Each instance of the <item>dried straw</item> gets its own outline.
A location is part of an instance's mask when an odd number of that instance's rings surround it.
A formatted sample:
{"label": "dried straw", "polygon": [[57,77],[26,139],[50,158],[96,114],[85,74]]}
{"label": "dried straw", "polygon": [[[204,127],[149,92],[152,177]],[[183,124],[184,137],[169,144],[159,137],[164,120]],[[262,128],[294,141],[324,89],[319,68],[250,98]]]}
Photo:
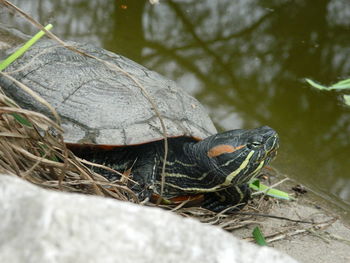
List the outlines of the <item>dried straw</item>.
{"label": "dried straw", "polygon": [[74,156],[74,154],[68,150],[62,140],[62,128],[55,122],[40,113],[20,108],[15,102],[4,94],[2,90],[0,92],[0,172],[17,176],[43,187],[58,190],[114,197],[120,200],[128,200],[138,202],[134,193],[126,187],[125,183],[117,182],[112,183],[108,181],[102,176],[94,172],[83,164],[81,160]]}

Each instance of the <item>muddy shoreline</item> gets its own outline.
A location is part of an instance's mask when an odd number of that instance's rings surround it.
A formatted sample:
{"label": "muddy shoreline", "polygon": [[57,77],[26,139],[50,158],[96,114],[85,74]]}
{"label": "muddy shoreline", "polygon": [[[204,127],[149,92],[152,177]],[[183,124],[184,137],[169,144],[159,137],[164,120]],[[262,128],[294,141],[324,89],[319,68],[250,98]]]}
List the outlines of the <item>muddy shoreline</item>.
{"label": "muddy shoreline", "polygon": [[[350,228],[343,213],[339,213],[340,209],[331,204],[327,200],[322,200],[309,190],[305,194],[298,196],[295,201],[275,201],[268,214],[298,220],[312,221],[314,224],[297,223],[279,219],[269,218],[258,218],[259,226],[267,239],[268,245],[289,255],[301,262],[313,262],[324,263],[322,262],[345,263],[350,262]],[[234,235],[246,240],[251,240],[251,234],[255,224],[232,232]],[[290,182],[283,187],[285,191],[291,192],[291,187],[294,182]]]}

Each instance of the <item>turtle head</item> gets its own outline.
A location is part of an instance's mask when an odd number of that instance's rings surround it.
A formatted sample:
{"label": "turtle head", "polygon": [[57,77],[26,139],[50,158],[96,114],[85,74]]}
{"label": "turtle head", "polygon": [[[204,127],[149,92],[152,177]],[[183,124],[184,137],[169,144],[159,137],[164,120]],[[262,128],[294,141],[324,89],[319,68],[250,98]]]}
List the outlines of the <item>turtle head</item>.
{"label": "turtle head", "polygon": [[279,145],[279,141],[277,133],[271,128],[267,126],[264,126],[259,128],[246,130],[244,129],[238,129],[216,134],[202,141],[205,145],[206,153],[209,161],[210,169],[215,169],[225,176],[225,181],[222,185],[240,185],[246,183],[260,172],[261,168],[268,164],[275,156]]}

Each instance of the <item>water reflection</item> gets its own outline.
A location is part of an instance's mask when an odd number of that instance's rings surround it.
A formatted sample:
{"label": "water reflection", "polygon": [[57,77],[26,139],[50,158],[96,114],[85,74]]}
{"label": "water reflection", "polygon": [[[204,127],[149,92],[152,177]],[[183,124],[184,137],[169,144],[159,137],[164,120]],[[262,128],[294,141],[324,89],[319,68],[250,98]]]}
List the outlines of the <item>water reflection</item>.
{"label": "water reflection", "polygon": [[[305,76],[328,83],[348,74],[350,67],[349,8],[345,1],[320,1],[316,4],[311,1],[236,1],[234,5],[229,1],[207,1],[206,5],[194,1],[181,4],[177,1],[170,1],[151,16],[144,27],[148,46],[153,50],[144,57],[144,62],[159,71],[168,63],[177,63],[177,68],[168,75],[176,79],[178,75],[190,73],[206,87],[195,94],[210,107],[218,124],[226,128],[267,124],[277,129],[281,136],[284,149],[278,165],[282,170],[325,193],[330,191],[340,197],[346,202],[350,202],[350,191],[347,183],[350,179],[349,171],[350,111],[339,104],[336,93],[322,94],[306,87],[301,81]],[[233,111],[240,115],[240,123],[226,122],[227,117],[216,113],[222,111],[222,107],[228,109],[227,114]],[[176,23],[158,23],[159,17],[175,17]],[[147,30],[158,26],[158,31]]]}
{"label": "water reflection", "polygon": [[[125,55],[179,82],[209,108],[215,122],[224,129],[270,125],[281,134],[281,152],[276,164],[281,170],[334,200],[333,195],[341,199],[340,205],[350,204],[350,109],[342,106],[336,93],[321,93],[310,89],[301,81],[305,76],[327,84],[346,77],[350,71],[350,6],[347,0],[292,1],[252,0],[161,1],[160,5],[152,6],[142,0],[116,1],[46,1],[31,2],[18,0],[13,2],[33,15],[43,23],[55,23],[55,32],[63,38],[95,43],[108,49]],[[12,24],[11,17],[0,15]],[[21,27],[28,31],[24,23],[19,23]]]}

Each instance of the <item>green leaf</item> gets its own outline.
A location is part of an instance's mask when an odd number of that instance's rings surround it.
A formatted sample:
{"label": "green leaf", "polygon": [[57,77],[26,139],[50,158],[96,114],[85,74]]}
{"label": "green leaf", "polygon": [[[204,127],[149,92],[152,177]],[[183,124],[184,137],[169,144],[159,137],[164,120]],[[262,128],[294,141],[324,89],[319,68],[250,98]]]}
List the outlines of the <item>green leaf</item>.
{"label": "green leaf", "polygon": [[340,81],[328,87],[317,83],[314,81],[310,79],[306,78],[305,81],[311,85],[311,86],[320,90],[328,90],[326,91],[335,90],[343,90],[350,89],[350,78],[345,80]]}
{"label": "green leaf", "polygon": [[259,180],[254,178],[254,180],[249,182],[249,187],[254,190],[257,191],[259,191],[260,187],[260,182]]}
{"label": "green leaf", "polygon": [[[12,54],[9,57],[2,61],[0,61],[0,71],[4,70],[6,68],[14,61],[24,53],[34,44],[46,33],[43,31],[39,31],[36,35],[29,40],[21,47]],[[45,27],[46,30],[50,30],[53,27],[52,24],[50,24]]]}
{"label": "green leaf", "polygon": [[333,85],[331,86],[335,89],[350,89],[350,78],[345,80],[340,81]]}
{"label": "green leaf", "polygon": [[50,159],[53,161],[58,162],[60,162],[56,155],[53,155]]}
{"label": "green leaf", "polygon": [[261,246],[267,246],[267,243],[264,236],[261,231],[259,227],[257,227],[259,226],[255,227],[252,233],[253,236],[257,244]]}
{"label": "green leaf", "polygon": [[329,90],[329,88],[323,85],[319,84],[312,80],[311,79],[305,78],[305,81],[313,87],[318,89],[321,90]]}
{"label": "green leaf", "polygon": [[257,180],[249,184],[249,187],[254,190],[263,192],[267,195],[276,198],[286,200],[293,200],[293,198],[287,193],[286,192],[271,188],[270,190],[269,187],[261,183],[260,182],[258,187],[255,182],[260,180]]}
{"label": "green leaf", "polygon": [[252,182],[252,184],[255,188],[256,186],[256,189],[259,189],[260,187],[260,181],[256,179],[254,179],[256,180]]}
{"label": "green leaf", "polygon": [[33,127],[32,123],[26,118],[21,115],[16,113],[15,113],[10,114],[14,117],[16,121],[23,125],[31,128],[32,127]]}
{"label": "green leaf", "polygon": [[[49,151],[49,147],[45,144],[39,143],[38,146],[40,147],[39,151],[41,155],[41,157],[44,157],[47,153]],[[57,156],[53,153],[52,154],[46,157],[46,159],[51,160],[56,162],[60,162]]]}
{"label": "green leaf", "polygon": [[350,106],[350,95],[343,95],[344,103],[349,106]]}

